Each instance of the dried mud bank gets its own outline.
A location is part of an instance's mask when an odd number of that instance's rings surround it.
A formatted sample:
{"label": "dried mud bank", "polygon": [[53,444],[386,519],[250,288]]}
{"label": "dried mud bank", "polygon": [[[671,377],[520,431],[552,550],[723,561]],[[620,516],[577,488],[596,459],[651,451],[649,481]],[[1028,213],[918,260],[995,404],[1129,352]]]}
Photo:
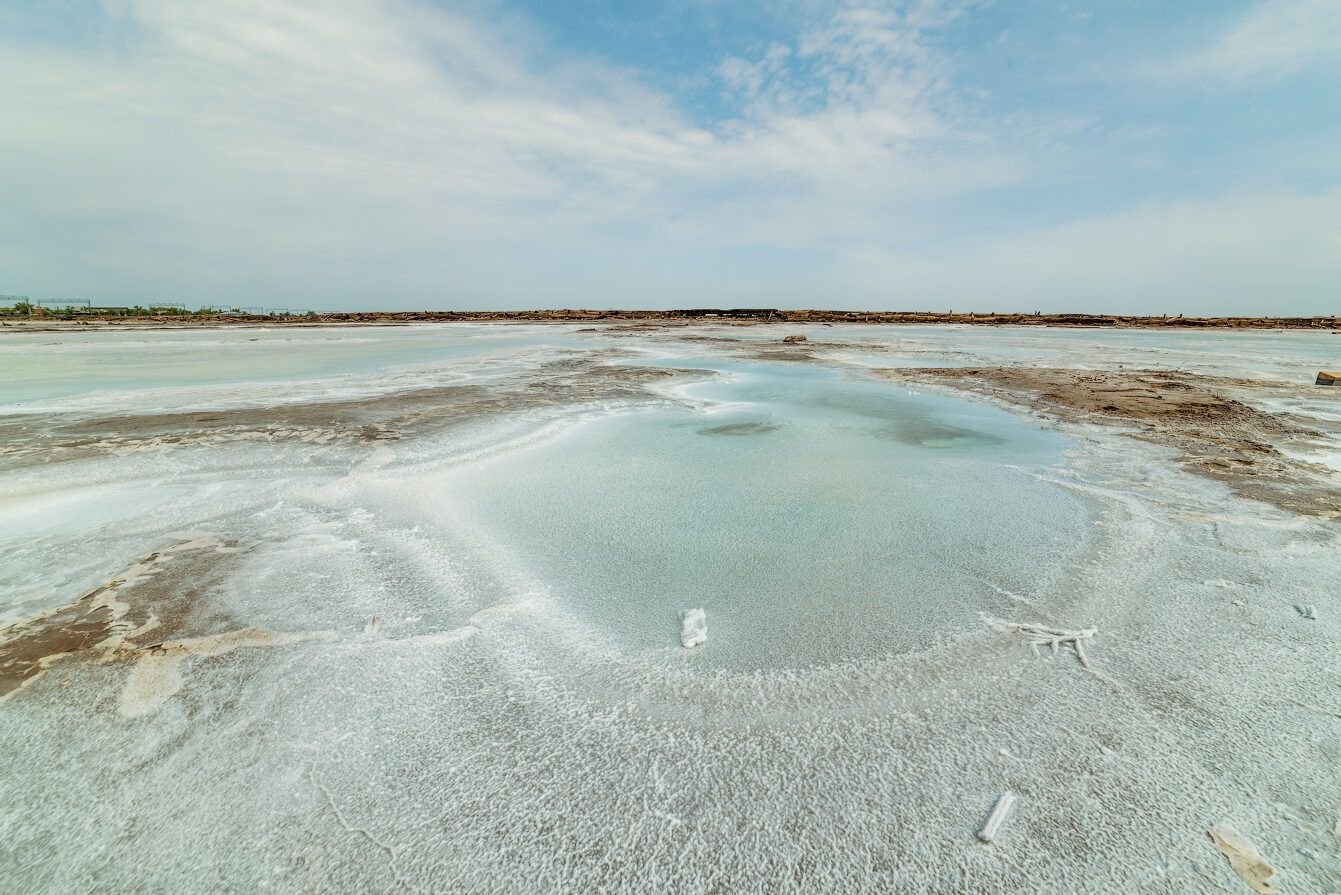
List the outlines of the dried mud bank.
{"label": "dried mud bank", "polygon": [[938,385],[1022,407],[1060,420],[1112,426],[1136,438],[1176,450],[1186,470],[1223,482],[1240,495],[1301,514],[1341,520],[1341,483],[1335,470],[1293,457],[1287,449],[1310,447],[1338,434],[1318,431],[1319,419],[1305,421],[1288,414],[1269,412],[1253,405],[1252,397],[1294,393],[1298,390],[1282,384],[1166,370],[1096,370],[1029,367],[993,367],[985,368],[900,368],[879,370],[877,374],[902,382]]}
{"label": "dried mud bank", "polygon": [[317,313],[283,316],[248,314],[197,314],[138,316],[42,313],[31,317],[14,316],[0,321],[0,331],[39,331],[97,327],[166,329],[240,326],[389,325],[435,322],[601,323],[650,329],[665,325],[718,324],[746,325],[775,323],[898,324],[948,324],[984,326],[1040,326],[1098,328],[1341,330],[1341,317],[1185,317],[1181,315],[1148,316],[1058,313],[986,313],[919,311],[879,311],[757,308],[715,309],[652,310],[576,309],[493,311],[382,311]]}
{"label": "dried mud bank", "polygon": [[[767,341],[751,338],[706,333],[711,326],[691,326],[683,323],[667,324],[628,324],[611,326],[604,329],[604,334],[614,338],[656,341],[664,344],[697,345],[731,352],[742,360],[791,363],[826,362],[825,355],[843,351],[884,352],[891,350],[889,346],[873,342],[862,342],[786,337]],[[718,325],[724,329],[751,326],[751,323],[733,322]]]}
{"label": "dried mud bank", "polygon": [[152,659],[154,663],[216,649],[230,643],[259,645],[283,636],[270,632],[236,627],[235,621],[209,607],[208,593],[230,575],[243,548],[201,532],[185,532],[167,536],[175,543],[141,557],[115,577],[64,606],[0,630],[0,700],[6,699],[53,667],[68,662],[91,661],[104,664]]}
{"label": "dried mud bank", "polygon": [[612,350],[580,353],[543,364],[532,373],[494,383],[432,386],[356,399],[213,410],[113,415],[31,413],[0,416],[0,471],[31,465],[171,449],[175,447],[252,442],[299,442],[318,447],[392,442],[478,420],[484,416],[595,402],[650,398],[649,387],[678,375],[704,375],[699,371],[630,366],[617,363],[629,354]]}
{"label": "dried mud bank", "polygon": [[203,532],[183,532],[168,536],[175,543],[142,557],[117,576],[65,606],[0,630],[0,703],[45,674],[79,664],[131,666],[117,700],[120,716],[138,717],[154,711],[183,688],[188,661],[221,656],[243,648],[273,647],[306,641],[337,639],[336,631],[274,631],[243,624],[215,607],[210,598],[211,590],[229,580],[246,549]]}

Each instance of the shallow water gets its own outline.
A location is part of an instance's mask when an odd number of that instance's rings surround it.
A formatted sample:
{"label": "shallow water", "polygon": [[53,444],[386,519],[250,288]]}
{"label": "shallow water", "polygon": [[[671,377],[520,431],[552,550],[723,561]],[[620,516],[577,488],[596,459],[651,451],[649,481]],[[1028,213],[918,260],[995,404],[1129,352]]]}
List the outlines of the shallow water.
{"label": "shallow water", "polygon": [[326,398],[344,394],[377,393],[380,384],[430,375],[459,377],[477,375],[491,369],[490,361],[506,369],[527,363],[528,352],[563,346],[592,344],[570,328],[463,324],[453,328],[432,327],[280,328],[248,327],[197,330],[7,333],[0,356],[0,412],[87,410],[110,404],[131,408],[213,407]]}
{"label": "shallow water", "polygon": [[719,363],[720,378],[682,390],[696,406],[614,416],[591,422],[530,451],[514,452],[415,484],[455,517],[470,518],[473,530],[490,532],[529,575],[551,584],[554,597],[622,651],[674,647],[679,612],[702,605],[712,620],[712,641],[693,660],[706,667],[790,667],[911,651],[975,621],[977,611],[1002,608],[1002,591],[1031,594],[1068,555],[1082,548],[1089,527],[1085,507],[1073,495],[1041,480],[1037,471],[1060,462],[1065,441],[999,411],[929,395],[912,395],[810,366]]}
{"label": "shallow water", "polygon": [[[1162,450],[1105,430],[1060,425],[941,393],[917,393],[867,375],[868,367],[957,362],[1167,366],[1293,382],[1327,356],[1328,336],[1085,332],[915,327],[787,327],[835,343],[805,362],[747,359],[730,344],[568,327],[432,327],[255,332],[42,334],[0,344],[14,387],[0,394],[12,419],[40,407],[42,423],[159,411],[305,402],[469,383],[482,391],[468,416],[401,426],[394,440],[318,440],[291,421],[252,440],[104,442],[0,472],[0,623],[26,621],[121,577],[141,558],[205,532],[221,542],[151,560],[145,578],[117,587],[118,600],[159,615],[139,644],[255,629],[289,636],[220,651],[214,640],[179,660],[111,654],[63,659],[0,701],[0,889],[18,891],[685,891],[1227,892],[1243,888],[1205,833],[1230,821],[1279,869],[1282,892],[1338,891],[1341,731],[1341,558],[1335,526],[1252,503],[1180,470]],[[1087,671],[1070,648],[1040,653],[980,616],[1097,630]],[[682,371],[635,390],[602,390],[600,369],[611,362]],[[1022,796],[993,846],[974,835],[1005,789]],[[1321,418],[1335,408],[1311,392],[1276,389],[1270,400],[1291,412]],[[680,611],[707,610],[707,644],[680,648]],[[702,329],[764,343],[782,328]],[[562,376],[581,385],[541,403]]]}

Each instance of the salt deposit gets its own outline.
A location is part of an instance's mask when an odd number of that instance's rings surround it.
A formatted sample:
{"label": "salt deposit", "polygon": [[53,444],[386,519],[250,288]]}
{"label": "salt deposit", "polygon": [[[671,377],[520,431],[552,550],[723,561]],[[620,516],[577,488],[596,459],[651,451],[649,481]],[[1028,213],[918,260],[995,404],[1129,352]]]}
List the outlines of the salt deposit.
{"label": "salt deposit", "polygon": [[[1335,429],[1310,380],[1336,341],[1304,334],[1136,333],[909,327],[806,327],[808,360],[764,360],[750,345],[784,347],[770,327],[578,332],[572,327],[434,327],[123,334],[2,337],[0,447],[23,447],[0,458],[0,672],[65,651],[0,703],[0,888],[22,891],[528,892],[535,891],[1105,893],[1246,891],[1249,878],[1291,893],[1336,891],[1337,741],[1341,561],[1336,522],[1253,501],[1180,467],[1170,450],[1117,431],[870,377],[871,366],[1031,363],[1053,367],[1144,365],[1270,380],[1270,409],[1303,417],[1335,453]],[[217,439],[211,410],[264,407],[278,394],[304,416],[244,423],[265,437]],[[184,414],[131,452],[125,419]],[[665,375],[612,381],[610,366],[643,363]],[[41,620],[73,618],[89,636],[58,638]],[[311,411],[331,395],[356,397],[338,412]]]}
{"label": "salt deposit", "polygon": [[682,620],[681,645],[687,649],[703,644],[707,638],[707,631],[705,614],[702,608],[685,611]]}

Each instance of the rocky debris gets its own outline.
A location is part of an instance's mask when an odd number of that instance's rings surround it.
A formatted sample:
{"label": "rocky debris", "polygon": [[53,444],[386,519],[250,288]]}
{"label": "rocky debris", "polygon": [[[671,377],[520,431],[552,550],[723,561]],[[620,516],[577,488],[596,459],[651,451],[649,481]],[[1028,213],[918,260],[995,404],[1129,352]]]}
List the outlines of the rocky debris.
{"label": "rocky debris", "polygon": [[783,343],[801,343],[807,341],[807,336],[800,334],[787,335],[782,339]]}
{"label": "rocky debris", "polygon": [[876,371],[881,375],[900,381],[937,384],[1011,403],[1060,419],[1118,427],[1124,434],[1178,450],[1188,471],[1226,483],[1239,494],[1301,514],[1341,520],[1341,491],[1331,470],[1280,450],[1293,444],[1302,448],[1330,437],[1286,414],[1264,411],[1230,395],[1280,390],[1276,384],[1168,370],[1096,370],[1036,367],[957,368],[901,368]]}

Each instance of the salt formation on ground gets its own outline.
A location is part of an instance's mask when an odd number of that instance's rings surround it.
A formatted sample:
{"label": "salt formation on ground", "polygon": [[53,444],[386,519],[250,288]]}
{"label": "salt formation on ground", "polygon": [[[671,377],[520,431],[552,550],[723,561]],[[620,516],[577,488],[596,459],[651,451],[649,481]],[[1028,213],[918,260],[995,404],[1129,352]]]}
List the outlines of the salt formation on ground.
{"label": "salt formation on ground", "polygon": [[705,614],[702,607],[685,611],[682,618],[681,645],[687,649],[703,644],[707,638],[707,631]]}
{"label": "salt formation on ground", "polygon": [[[1221,483],[1181,470],[1168,450],[1110,429],[1018,415],[865,377],[862,369],[928,363],[1164,366],[1276,383],[1243,396],[1329,432],[1335,407],[1289,385],[1326,364],[1336,337],[832,327],[773,363],[741,358],[778,337],[766,327],[577,333],[568,327],[419,327],[275,333],[60,335],[62,346],[7,340],[0,370],[32,402],[0,437],[37,452],[42,426],[77,434],[60,460],[25,452],[1,465],[0,653],[19,645],[24,664],[70,646],[32,621],[67,611],[103,640],[112,624],[127,652],[82,641],[0,702],[0,888],[21,891],[525,892],[538,891],[1096,893],[1250,893],[1250,879],[1291,894],[1337,892],[1338,750],[1341,546],[1335,524],[1236,496]],[[265,410],[275,438],[213,438],[211,410],[287,400],[330,408],[328,393],[415,394],[450,382],[476,389],[469,414],[405,399],[394,427],[321,441],[374,409],[353,394],[334,419],[296,408],[297,429]],[[1068,642],[1041,661],[976,615],[1034,627],[1044,642],[1097,627],[1096,674],[1076,673]],[[698,593],[714,607],[713,648],[682,654],[666,624]],[[117,454],[119,417],[147,418],[160,410],[184,414],[178,422],[151,421],[155,449]],[[676,374],[611,385],[632,352]],[[987,848],[977,838],[1005,791],[1020,798]],[[181,530],[212,532],[198,549],[172,549]],[[141,664],[157,640],[182,656]],[[136,380],[140,367],[169,371],[164,381]],[[210,357],[235,360],[229,381]]]}
{"label": "salt formation on ground", "polygon": [[1084,642],[1092,639],[1097,633],[1097,628],[1073,630],[1054,628],[1034,623],[1009,622],[1004,620],[984,617],[988,624],[995,630],[1018,635],[1027,640],[1037,654],[1038,646],[1048,646],[1055,655],[1060,645],[1070,644],[1074,649],[1081,663],[1087,669],[1091,668],[1083,646]]}
{"label": "salt formation on ground", "polygon": [[978,839],[984,843],[990,844],[996,839],[1017,797],[1012,793],[1008,791],[1001,795],[995,804],[991,813],[978,834]]}

